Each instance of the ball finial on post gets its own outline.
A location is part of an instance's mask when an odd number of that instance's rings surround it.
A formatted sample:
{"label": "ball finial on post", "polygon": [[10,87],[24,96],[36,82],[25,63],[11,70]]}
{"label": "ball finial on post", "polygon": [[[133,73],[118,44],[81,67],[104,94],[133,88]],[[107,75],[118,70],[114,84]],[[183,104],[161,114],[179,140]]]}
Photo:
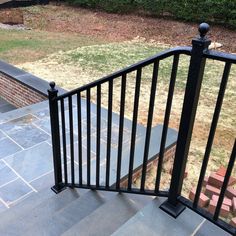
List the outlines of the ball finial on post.
{"label": "ball finial on post", "polygon": [[199,26],[199,30],[198,28],[200,35],[200,37],[203,39],[206,35],[208,32],[210,28],[210,26],[206,23],[201,23]]}
{"label": "ball finial on post", "polygon": [[51,88],[51,90],[54,90],[55,88],[55,82],[53,81],[49,83],[49,84]]}

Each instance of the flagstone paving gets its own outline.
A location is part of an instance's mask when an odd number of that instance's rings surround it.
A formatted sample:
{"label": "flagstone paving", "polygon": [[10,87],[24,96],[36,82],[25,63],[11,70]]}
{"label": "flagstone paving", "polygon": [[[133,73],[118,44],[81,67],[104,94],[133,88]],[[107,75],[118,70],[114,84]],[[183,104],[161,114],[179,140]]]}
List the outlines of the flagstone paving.
{"label": "flagstone paving", "polygon": [[[41,103],[0,115],[0,212],[3,210],[19,203],[23,200],[41,190],[46,186],[52,186],[54,181],[53,176],[53,166],[52,149],[50,131],[50,119],[48,106],[48,102],[46,101]],[[115,184],[119,129],[119,115],[113,113],[112,118],[111,162],[110,177],[110,184]],[[101,175],[100,184],[104,184],[105,178],[106,161],[107,117],[107,110],[102,109],[101,114],[101,161],[100,165]],[[95,183],[96,145],[96,105],[91,103],[91,184]],[[146,128],[140,125],[137,128],[134,169],[142,164],[143,150],[145,138]],[[149,155],[150,158],[158,153],[159,149],[162,126],[153,127],[151,137]],[[86,114],[86,103],[82,101],[82,122],[83,166],[86,166],[87,149]],[[125,118],[122,157],[129,157],[131,130],[132,122]],[[77,126],[78,122],[75,114],[76,104],[74,104],[74,131],[73,129],[74,137],[75,175],[75,180],[78,181],[78,143]],[[70,164],[69,119],[68,110],[66,112],[66,136],[68,164]],[[177,135],[176,131],[170,129],[168,133],[167,146],[171,145],[176,141]],[[128,158],[123,158],[121,172],[122,177],[126,176],[128,172]],[[84,182],[86,182],[86,168],[84,168],[83,174]]]}

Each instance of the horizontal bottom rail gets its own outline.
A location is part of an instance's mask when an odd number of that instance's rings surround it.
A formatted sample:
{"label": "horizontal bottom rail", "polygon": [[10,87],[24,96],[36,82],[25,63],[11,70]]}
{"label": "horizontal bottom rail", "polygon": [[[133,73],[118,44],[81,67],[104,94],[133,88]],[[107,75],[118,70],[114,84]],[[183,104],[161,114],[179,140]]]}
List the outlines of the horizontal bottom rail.
{"label": "horizontal bottom rail", "polygon": [[193,207],[193,202],[181,196],[178,199],[178,201],[187,207],[195,212],[208,220],[214,224],[218,226],[229,233],[233,235],[236,235],[236,231],[235,228],[224,221],[220,219],[216,220],[213,219],[213,215],[211,214],[206,210],[202,208],[198,207]]}
{"label": "horizontal bottom rail", "polygon": [[103,191],[107,191],[123,193],[137,194],[144,195],[155,196],[164,197],[168,197],[168,191],[162,191],[156,192],[153,190],[148,190],[140,191],[142,190],[135,188],[131,188],[133,189],[129,190],[125,188],[120,188],[119,190],[114,187],[107,187],[103,186],[97,187],[96,185],[92,185],[88,186],[88,185],[73,184],[68,184],[65,186],[72,188],[79,188],[95,190]]}

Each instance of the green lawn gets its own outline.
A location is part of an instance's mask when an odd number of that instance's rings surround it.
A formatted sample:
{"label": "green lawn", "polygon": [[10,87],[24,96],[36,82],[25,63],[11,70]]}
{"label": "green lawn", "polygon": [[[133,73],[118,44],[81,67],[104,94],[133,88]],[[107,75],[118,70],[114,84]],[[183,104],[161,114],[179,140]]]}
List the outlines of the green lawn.
{"label": "green lawn", "polygon": [[60,33],[55,33],[43,31],[29,30],[6,30],[0,29],[0,57],[1,59],[13,64],[16,64],[33,61],[41,59],[52,53],[62,50],[65,51],[76,48],[81,46],[97,44],[104,43],[104,41],[98,40],[93,38],[82,36],[76,34]]}

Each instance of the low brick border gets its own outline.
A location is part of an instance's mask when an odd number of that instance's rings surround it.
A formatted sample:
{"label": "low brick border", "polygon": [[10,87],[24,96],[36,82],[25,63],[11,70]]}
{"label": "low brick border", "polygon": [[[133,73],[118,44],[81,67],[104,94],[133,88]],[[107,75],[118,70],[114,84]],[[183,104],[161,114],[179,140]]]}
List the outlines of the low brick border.
{"label": "low brick border", "polygon": [[[18,108],[21,108],[27,106],[47,100],[47,90],[49,87],[48,82],[22,70],[0,60],[0,97],[4,98],[8,102]],[[66,91],[60,88],[57,88],[60,95]]]}
{"label": "low brick border", "polygon": [[[175,153],[176,149],[176,143],[173,144],[166,148],[164,155],[163,162],[165,162],[169,160],[174,158]],[[147,170],[147,172],[150,171],[153,166],[157,166],[158,162],[159,154],[155,156],[148,161]],[[142,173],[142,166],[140,166],[140,167],[134,170],[133,173],[132,178],[132,182],[134,182],[139,178],[141,177]],[[122,178],[120,186],[126,188],[128,185],[128,176],[126,176]]]}
{"label": "low brick border", "polygon": [[24,107],[30,105],[41,102],[47,99],[47,97],[20,83],[10,77],[0,73],[0,96],[3,98],[11,104],[18,108]]}

